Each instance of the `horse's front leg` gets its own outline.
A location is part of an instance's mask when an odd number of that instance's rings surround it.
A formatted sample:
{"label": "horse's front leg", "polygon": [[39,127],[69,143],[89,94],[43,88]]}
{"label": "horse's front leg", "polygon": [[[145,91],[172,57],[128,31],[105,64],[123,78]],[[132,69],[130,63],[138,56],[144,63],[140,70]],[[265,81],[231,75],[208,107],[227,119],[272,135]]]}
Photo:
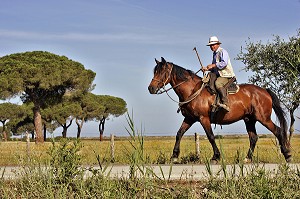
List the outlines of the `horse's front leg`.
{"label": "horse's front leg", "polygon": [[213,156],[210,161],[212,164],[216,164],[219,161],[220,157],[220,152],[216,144],[214,135],[212,130],[210,121],[209,117],[202,117],[204,116],[200,117],[200,122],[204,129],[208,139],[212,147],[214,155]]}
{"label": "horse's front leg", "polygon": [[194,121],[192,121],[186,118],[185,118],[181,125],[181,126],[178,131],[176,137],[176,141],[174,146],[172,158],[171,158],[173,163],[177,163],[178,162],[178,158],[180,153],[180,145],[181,139],[186,131],[196,122]]}

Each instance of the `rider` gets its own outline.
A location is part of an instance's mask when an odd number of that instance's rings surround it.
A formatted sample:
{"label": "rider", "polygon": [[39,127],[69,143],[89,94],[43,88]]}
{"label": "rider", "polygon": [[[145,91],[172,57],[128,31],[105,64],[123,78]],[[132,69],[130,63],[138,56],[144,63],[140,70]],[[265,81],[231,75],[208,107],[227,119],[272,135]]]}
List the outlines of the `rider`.
{"label": "rider", "polygon": [[211,84],[215,84],[215,86],[220,96],[221,104],[220,102],[219,106],[227,111],[231,110],[230,109],[228,105],[227,91],[224,87],[228,82],[231,78],[235,77],[228,53],[226,50],[220,47],[221,42],[220,42],[216,36],[213,36],[209,38],[209,43],[207,44],[213,52],[213,57],[212,64],[210,64],[203,68],[203,71],[210,71],[210,79]]}

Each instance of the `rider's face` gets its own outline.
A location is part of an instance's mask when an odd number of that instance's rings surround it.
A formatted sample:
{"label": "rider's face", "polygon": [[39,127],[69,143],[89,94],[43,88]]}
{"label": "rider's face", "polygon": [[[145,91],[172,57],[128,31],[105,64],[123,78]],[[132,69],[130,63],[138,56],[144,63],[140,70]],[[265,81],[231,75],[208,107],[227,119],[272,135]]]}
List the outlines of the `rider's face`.
{"label": "rider's face", "polygon": [[215,51],[219,48],[220,44],[212,44],[214,45],[210,45],[210,49],[213,51]]}

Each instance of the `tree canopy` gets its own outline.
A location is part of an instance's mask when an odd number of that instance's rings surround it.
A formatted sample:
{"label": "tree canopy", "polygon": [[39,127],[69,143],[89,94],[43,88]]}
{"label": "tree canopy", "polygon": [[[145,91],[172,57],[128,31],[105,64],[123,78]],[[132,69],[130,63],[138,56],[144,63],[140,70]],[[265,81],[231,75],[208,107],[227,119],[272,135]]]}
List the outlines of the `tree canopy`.
{"label": "tree canopy", "polygon": [[125,101],[122,98],[110,96],[108,95],[95,95],[96,101],[104,107],[103,111],[100,112],[96,118],[97,121],[99,121],[99,128],[100,136],[100,140],[102,140],[102,138],[104,130],[105,122],[110,116],[113,117],[117,117],[124,114],[127,110],[127,105]]}
{"label": "tree canopy", "polygon": [[41,108],[45,108],[51,104],[55,104],[61,101],[62,97],[67,91],[76,94],[76,93],[80,94],[88,91],[93,87],[92,83],[95,77],[95,73],[90,70],[86,70],[83,65],[78,62],[71,60],[64,56],[57,55],[43,51],[34,51],[30,52],[18,53],[5,56],[0,58],[0,98],[3,99],[14,98],[12,97],[20,96],[23,102],[32,102],[34,105],[33,111],[34,115],[34,124],[37,137],[36,142],[43,142],[42,129],[42,123],[40,111]]}
{"label": "tree canopy", "polygon": [[10,120],[11,124],[12,122],[17,120],[24,119],[24,116],[25,118],[27,114],[26,111],[27,111],[25,106],[23,106],[7,102],[5,103],[1,103],[0,106],[0,121],[2,124],[2,135],[4,140],[7,141],[7,127],[6,129],[7,124]]}
{"label": "tree canopy", "polygon": [[289,38],[288,42],[278,36],[273,36],[275,37],[272,42],[268,42],[264,45],[261,41],[256,43],[249,41],[246,44],[245,51],[242,49],[237,59],[242,61],[245,65],[245,70],[253,72],[253,74],[249,81],[255,84],[263,87],[272,89],[276,93],[280,100],[289,111],[291,123],[290,128],[290,135],[292,135],[294,128],[294,120],[295,122],[294,111],[299,107],[300,99],[300,28],[297,35]]}

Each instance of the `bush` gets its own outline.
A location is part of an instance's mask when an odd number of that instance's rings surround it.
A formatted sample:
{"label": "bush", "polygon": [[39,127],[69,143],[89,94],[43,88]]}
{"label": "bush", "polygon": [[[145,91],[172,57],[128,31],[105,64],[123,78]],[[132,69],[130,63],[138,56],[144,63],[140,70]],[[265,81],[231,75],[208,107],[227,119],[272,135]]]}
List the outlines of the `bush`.
{"label": "bush", "polygon": [[166,154],[161,151],[159,151],[159,154],[156,161],[156,164],[166,164],[168,159]]}
{"label": "bush", "polygon": [[186,156],[181,157],[181,162],[182,164],[193,163],[200,163],[200,157],[195,153],[191,152]]}
{"label": "bush", "polygon": [[82,146],[79,140],[76,140],[70,141],[66,139],[62,139],[59,143],[52,142],[52,149],[51,147],[49,153],[51,157],[50,164],[50,170],[54,177],[54,180],[59,184],[64,184],[68,185],[78,178],[83,178],[83,174],[84,172],[82,168],[81,167],[81,157],[79,154],[80,150]]}

